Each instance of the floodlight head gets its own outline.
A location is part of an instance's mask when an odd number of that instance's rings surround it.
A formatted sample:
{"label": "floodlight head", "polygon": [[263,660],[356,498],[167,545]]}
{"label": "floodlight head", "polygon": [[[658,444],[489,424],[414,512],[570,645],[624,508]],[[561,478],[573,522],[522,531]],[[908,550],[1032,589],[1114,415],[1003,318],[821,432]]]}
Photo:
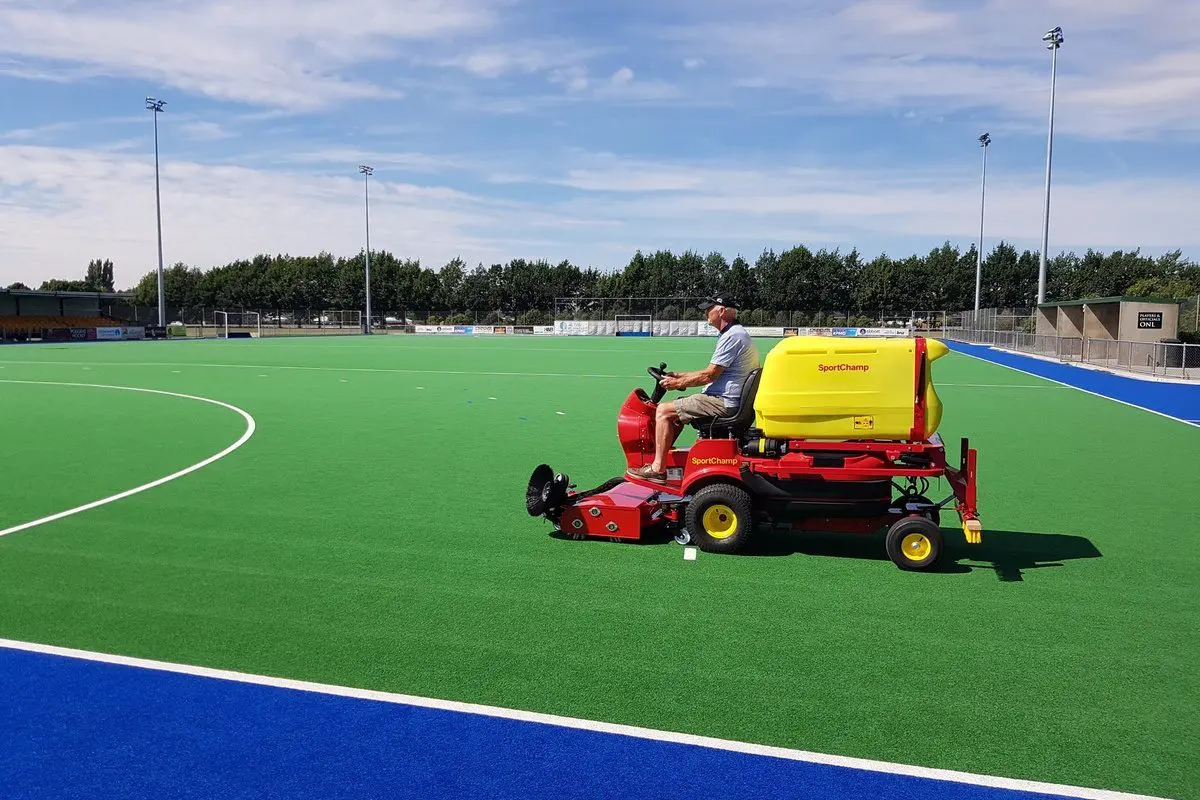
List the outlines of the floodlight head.
{"label": "floodlight head", "polygon": [[148,110],[159,111],[164,111],[163,106],[165,106],[166,102],[152,97],[146,97],[146,107]]}
{"label": "floodlight head", "polygon": [[1063,43],[1064,39],[1061,27],[1057,27],[1047,32],[1042,38],[1047,44],[1047,49],[1056,49]]}
{"label": "floodlight head", "polygon": [[373,167],[366,165],[359,165],[359,171],[365,175],[369,175],[373,174]]}
{"label": "floodlight head", "polygon": [[991,139],[989,133],[984,133],[978,139],[982,147],[987,147],[990,143]]}

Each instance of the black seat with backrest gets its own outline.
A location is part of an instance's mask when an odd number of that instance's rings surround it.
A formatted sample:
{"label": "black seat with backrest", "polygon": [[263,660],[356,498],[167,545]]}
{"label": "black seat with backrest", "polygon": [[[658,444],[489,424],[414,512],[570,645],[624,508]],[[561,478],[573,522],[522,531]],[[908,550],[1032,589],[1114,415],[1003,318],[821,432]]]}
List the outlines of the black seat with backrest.
{"label": "black seat with backrest", "polygon": [[699,418],[690,423],[699,433],[700,438],[735,438],[750,428],[755,422],[754,402],[760,380],[761,368],[756,368],[746,376],[739,405],[736,409],[732,409],[720,416]]}

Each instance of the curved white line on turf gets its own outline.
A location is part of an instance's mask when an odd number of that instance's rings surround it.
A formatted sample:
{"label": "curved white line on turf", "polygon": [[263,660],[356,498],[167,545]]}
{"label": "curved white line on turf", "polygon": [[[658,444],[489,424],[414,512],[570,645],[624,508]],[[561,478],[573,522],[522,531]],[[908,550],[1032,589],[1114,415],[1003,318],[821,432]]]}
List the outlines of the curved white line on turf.
{"label": "curved white line on turf", "polygon": [[161,390],[133,387],[99,384],[44,381],[0,380],[0,383],[35,385],[68,386],[110,389],[164,395],[203,402],[229,409],[241,415],[248,425],[239,440],[223,450],[197,463],[169,475],[112,496],[45,517],[5,529],[0,531],[0,537],[51,522],[123,499],[156,487],[198,470],[228,455],[242,446],[253,434],[256,428],[256,422],[248,412],[230,404],[208,398]]}

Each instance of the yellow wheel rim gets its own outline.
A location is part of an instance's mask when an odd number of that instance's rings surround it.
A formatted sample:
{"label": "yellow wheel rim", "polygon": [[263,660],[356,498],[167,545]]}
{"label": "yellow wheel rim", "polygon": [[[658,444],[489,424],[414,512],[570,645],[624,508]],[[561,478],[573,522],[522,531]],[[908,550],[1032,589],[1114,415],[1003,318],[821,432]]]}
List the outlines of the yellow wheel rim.
{"label": "yellow wheel rim", "polygon": [[933,546],[931,540],[925,535],[921,533],[910,533],[903,538],[901,542],[901,553],[909,560],[916,562],[921,561],[928,557],[932,550]]}
{"label": "yellow wheel rim", "polygon": [[737,517],[732,508],[724,504],[714,504],[705,510],[702,519],[703,526],[707,534],[716,539],[728,538],[736,531],[738,523]]}

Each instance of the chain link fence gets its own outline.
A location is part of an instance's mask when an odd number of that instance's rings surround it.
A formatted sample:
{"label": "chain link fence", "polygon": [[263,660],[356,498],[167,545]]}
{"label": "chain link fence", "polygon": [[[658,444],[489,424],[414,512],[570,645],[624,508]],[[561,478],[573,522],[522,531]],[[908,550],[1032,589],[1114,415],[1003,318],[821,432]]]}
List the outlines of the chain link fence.
{"label": "chain link fence", "polygon": [[[1033,309],[982,309],[978,312],[972,311],[953,312],[943,315],[944,324],[930,329],[934,334],[950,340],[985,345],[1066,362],[1087,364],[1107,369],[1166,377],[1200,381],[1200,345],[1174,340],[1151,342],[1056,336],[1035,333],[1036,325]],[[1183,316],[1182,312],[1179,326],[1183,330]]]}

